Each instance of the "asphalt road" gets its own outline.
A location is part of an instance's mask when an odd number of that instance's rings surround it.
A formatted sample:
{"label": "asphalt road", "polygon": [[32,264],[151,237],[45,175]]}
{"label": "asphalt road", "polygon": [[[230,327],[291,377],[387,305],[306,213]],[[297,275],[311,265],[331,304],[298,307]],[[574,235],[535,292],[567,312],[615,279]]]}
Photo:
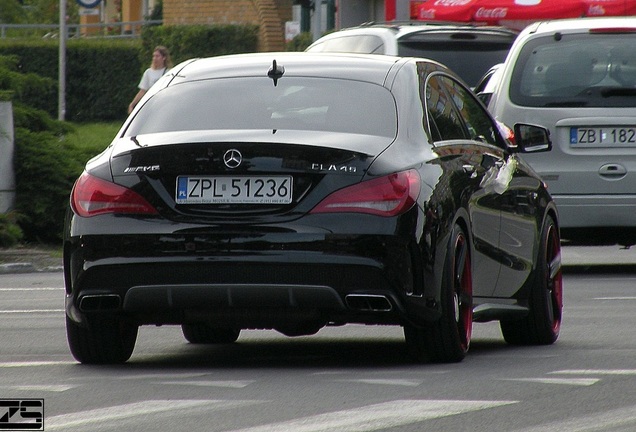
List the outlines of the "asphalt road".
{"label": "asphalt road", "polygon": [[351,326],[328,328],[311,337],[288,338],[271,331],[244,331],[235,345],[199,346],[186,343],[178,327],[142,327],[133,358],[125,365],[100,367],[79,365],[72,358],[66,345],[63,312],[63,284],[61,272],[0,275],[0,400],[42,401],[45,431],[222,431],[261,432],[472,431],[532,432],[561,431],[636,431],[636,313],[636,273],[614,265],[612,273],[602,272],[603,267],[583,265],[565,275],[565,305],[562,335],[554,346],[516,347],[505,345],[496,323],[476,324],[470,352],[462,363],[447,365],[420,365],[409,362],[399,327]]}

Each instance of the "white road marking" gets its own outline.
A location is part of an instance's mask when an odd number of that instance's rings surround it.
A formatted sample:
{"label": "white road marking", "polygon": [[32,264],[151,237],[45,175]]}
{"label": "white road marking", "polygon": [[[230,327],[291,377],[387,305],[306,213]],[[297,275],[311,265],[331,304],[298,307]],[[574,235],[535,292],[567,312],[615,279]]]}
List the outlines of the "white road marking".
{"label": "white road marking", "polygon": [[0,288],[0,292],[7,291],[7,292],[12,291],[58,291],[63,290],[63,287],[10,287],[8,288]]}
{"label": "white road marking", "polygon": [[195,386],[208,387],[236,388],[244,388],[256,381],[211,381],[166,381],[160,382],[160,384],[175,385]]}
{"label": "white road marking", "polygon": [[44,419],[45,431],[54,430],[64,430],[73,427],[86,427],[82,430],[89,430],[88,425],[164,412],[165,413],[173,413],[179,410],[192,408],[209,407],[215,410],[238,408],[260,403],[263,401],[255,401],[205,400],[151,400],[147,401],[90,410],[74,413],[59,415]]}
{"label": "white road marking", "polygon": [[599,412],[585,416],[522,429],[518,429],[513,432],[561,432],[565,431],[570,432],[604,432],[612,430],[617,427],[622,426],[620,430],[634,430],[634,428],[625,428],[626,425],[632,425],[636,428],[636,405],[604,412]]}
{"label": "white road marking", "polygon": [[29,361],[27,362],[4,362],[0,363],[0,368],[9,368],[28,367],[51,366],[59,365],[63,365],[78,364],[74,361]]}
{"label": "white road marking", "polygon": [[550,374],[580,375],[599,375],[603,376],[612,375],[627,376],[632,375],[636,375],[636,369],[573,369],[569,370],[563,370],[550,372]]}
{"label": "white road marking", "polygon": [[233,432],[366,432],[381,430],[431,419],[508,405],[518,403],[518,401],[485,401],[441,400],[397,400],[389,402],[376,404],[348,410],[339,411],[306,417],[293,420],[241,429]]}
{"label": "white road marking", "polygon": [[351,382],[367,384],[389,385],[400,386],[407,386],[414,387],[418,386],[422,384],[421,380],[392,379],[391,379],[343,379],[335,381],[344,382]]}
{"label": "white road marking", "polygon": [[595,300],[636,300],[636,297],[632,296],[624,296],[622,297],[599,297],[593,299]]}
{"label": "white road marking", "polygon": [[19,314],[40,313],[60,313],[64,312],[64,309],[32,309],[28,310],[0,310],[0,314]]}
{"label": "white road marking", "polygon": [[512,378],[503,380],[512,381],[533,382],[545,384],[571,385],[578,386],[590,386],[595,384],[600,381],[600,379],[590,378],[574,378],[570,379],[564,378],[520,378],[516,379]]}
{"label": "white road marking", "polygon": [[5,387],[13,390],[24,391],[33,391],[56,392],[61,392],[76,388],[79,385],[23,385],[19,386],[9,386]]}

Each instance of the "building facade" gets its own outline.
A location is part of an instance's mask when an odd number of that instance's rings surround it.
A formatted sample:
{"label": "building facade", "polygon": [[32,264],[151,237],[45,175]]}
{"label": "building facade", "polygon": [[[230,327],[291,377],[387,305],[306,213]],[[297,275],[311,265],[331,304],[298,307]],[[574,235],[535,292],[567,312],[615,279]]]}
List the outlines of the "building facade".
{"label": "building facade", "polygon": [[285,49],[284,33],[285,29],[285,22],[292,20],[292,8],[293,0],[163,0],[163,19],[164,25],[207,24],[259,24],[259,51],[280,51]]}

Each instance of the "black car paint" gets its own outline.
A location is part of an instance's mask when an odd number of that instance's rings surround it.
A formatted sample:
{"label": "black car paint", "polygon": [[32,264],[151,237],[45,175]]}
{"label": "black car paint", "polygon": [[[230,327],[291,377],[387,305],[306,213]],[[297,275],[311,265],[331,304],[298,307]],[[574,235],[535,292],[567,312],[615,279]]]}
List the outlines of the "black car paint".
{"label": "black car paint", "polygon": [[[474,300],[476,322],[527,314],[528,286],[534,282],[529,276],[539,250],[539,232],[547,215],[557,212],[540,179],[510,150],[472,141],[457,141],[436,148],[422,145],[429,137],[424,127],[413,137],[412,125],[400,124],[398,138],[407,132],[410,153],[400,153],[390,142],[364,148],[364,139],[343,141],[328,134],[317,135],[314,143],[303,132],[263,131],[260,141],[294,155],[293,164],[276,157],[276,151],[259,152],[253,143],[259,132],[250,131],[250,141],[216,139],[213,133],[203,140],[200,133],[169,136],[142,136],[116,139],[108,149],[87,164],[88,173],[117,183],[150,197],[159,214],[148,216],[100,215],[85,219],[68,210],[64,244],[67,316],[79,324],[92,314],[116,313],[138,324],[180,324],[202,320],[242,328],[275,328],[288,335],[312,333],[325,325],[350,323],[423,325],[440,318],[440,293],[451,230],[458,224],[470,237],[475,271]],[[204,206],[202,210],[175,205],[173,179],[180,174],[216,172],[222,168],[218,156],[232,147],[245,154],[244,172],[258,172],[264,164],[280,166],[306,181],[305,200],[267,213],[253,207],[241,212]],[[389,218],[363,214],[306,214],[331,191],[371,178],[408,168],[418,170],[423,184],[416,204],[404,214]],[[495,174],[509,159],[516,159],[518,174],[502,195],[485,194],[482,184],[485,174]],[[375,310],[347,302],[347,295],[387,296],[391,307]],[[178,144],[184,151],[173,160],[161,153]],[[160,169],[125,172],[127,167],[156,166]],[[421,111],[399,113],[399,118],[422,115]],[[476,228],[475,219],[492,221]],[[316,164],[337,169],[314,169]],[[324,155],[325,144],[335,146]],[[109,302],[92,301],[105,296]],[[115,294],[120,301],[110,301]]]}

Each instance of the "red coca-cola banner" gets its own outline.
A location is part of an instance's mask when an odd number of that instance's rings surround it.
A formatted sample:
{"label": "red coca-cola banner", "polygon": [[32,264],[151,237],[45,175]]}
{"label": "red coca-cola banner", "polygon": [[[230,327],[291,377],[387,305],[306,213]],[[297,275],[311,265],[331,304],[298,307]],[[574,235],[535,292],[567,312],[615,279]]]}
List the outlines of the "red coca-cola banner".
{"label": "red coca-cola banner", "polygon": [[420,1],[416,9],[418,14],[412,18],[423,20],[433,20],[488,23],[489,24],[502,24],[510,21],[529,22],[538,20],[568,18],[591,16],[615,16],[636,15],[636,0],[630,0],[428,0]]}

